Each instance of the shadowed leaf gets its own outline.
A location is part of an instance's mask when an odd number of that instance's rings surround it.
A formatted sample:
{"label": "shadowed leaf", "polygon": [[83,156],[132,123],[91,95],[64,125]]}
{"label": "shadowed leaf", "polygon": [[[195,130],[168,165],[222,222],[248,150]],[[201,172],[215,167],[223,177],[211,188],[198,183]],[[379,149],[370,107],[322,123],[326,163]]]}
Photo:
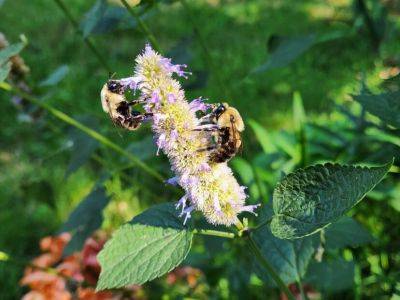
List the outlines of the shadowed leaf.
{"label": "shadowed leaf", "polygon": [[376,116],[386,123],[395,127],[400,128],[400,91],[384,93],[376,95],[364,94],[353,96],[354,100],[360,103],[367,111]]}
{"label": "shadowed leaf", "polygon": [[[274,269],[285,283],[291,283],[302,277],[306,272],[309,263],[315,250],[316,244],[316,239],[313,237],[307,237],[293,241],[283,240],[275,237],[271,232],[268,226],[264,226],[254,232],[254,237],[257,243],[260,247],[262,253],[272,265]],[[256,273],[262,278],[272,284],[273,281],[266,275],[264,270],[260,267],[256,267]]]}
{"label": "shadowed leaf", "polygon": [[72,234],[72,238],[64,250],[64,255],[68,255],[81,249],[86,239],[92,235],[94,231],[98,229],[101,226],[103,219],[102,213],[109,201],[109,197],[106,196],[104,188],[100,187],[95,187],[92,191],[76,208],[71,214],[66,222],[59,231],[62,232],[69,232]]}
{"label": "shadowed leaf", "polygon": [[85,38],[89,36],[92,32],[99,21],[101,20],[105,13],[107,6],[107,4],[105,0],[98,0],[86,14],[83,20],[80,25],[83,35]]}

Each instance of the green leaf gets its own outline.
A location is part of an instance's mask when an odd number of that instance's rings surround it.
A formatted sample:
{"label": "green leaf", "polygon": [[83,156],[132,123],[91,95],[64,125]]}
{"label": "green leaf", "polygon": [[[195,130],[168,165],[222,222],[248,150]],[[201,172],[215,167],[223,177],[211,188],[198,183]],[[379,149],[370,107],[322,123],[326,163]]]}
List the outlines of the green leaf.
{"label": "green leaf", "polygon": [[356,247],[362,245],[367,244],[373,241],[373,237],[371,235],[366,229],[353,219],[349,217],[345,216],[336,222],[328,226],[325,230],[326,248],[342,248],[348,246]]}
{"label": "green leaf", "polygon": [[186,257],[190,249],[193,236],[192,232],[182,225],[182,219],[177,216],[177,212],[173,204],[168,203],[155,206],[151,208],[134,218],[131,222],[120,227],[106,244],[103,250],[99,253],[98,258],[102,269],[96,290],[111,288],[117,288],[133,284],[141,284],[158,277],[170,271],[180,264]]}
{"label": "green leaf", "polygon": [[98,0],[88,12],[86,13],[84,18],[80,25],[83,35],[85,38],[89,36],[93,31],[100,20],[102,19],[105,14],[107,8],[107,4],[105,0]]}
{"label": "green leaf", "polygon": [[277,151],[277,150],[275,146],[272,142],[270,135],[267,130],[254,120],[250,119],[252,120],[249,120],[249,124],[252,129],[254,132],[257,139],[261,145],[265,153],[272,153]]}
{"label": "green leaf", "polygon": [[376,95],[366,94],[357,95],[353,96],[354,100],[360,103],[367,111],[376,116],[386,123],[395,127],[400,128],[400,90],[395,92],[384,93]]}
{"label": "green leaf", "polygon": [[[72,152],[65,176],[67,177],[78,169],[87,162],[94,152],[98,147],[99,143],[81,131],[76,129],[71,129],[69,136],[70,140],[73,143],[72,148]],[[94,119],[88,118],[80,118],[82,123],[89,127],[94,128],[98,128],[97,123]]]}
{"label": "green leaf", "polygon": [[68,255],[76,251],[81,249],[86,239],[91,236],[93,232],[101,226],[103,219],[102,213],[104,208],[106,207],[109,201],[109,197],[106,196],[104,188],[100,187],[95,187],[92,191],[76,208],[71,214],[66,222],[59,231],[62,232],[71,232],[72,238],[64,250],[64,255]]}
{"label": "green leaf", "polygon": [[1,66],[0,67],[0,82],[2,82],[7,78],[9,73],[11,70],[11,63],[7,63]]}
{"label": "green leaf", "polygon": [[292,239],[302,237],[314,233],[342,216],[357,203],[372,189],[378,184],[389,170],[392,164],[391,162],[383,166],[370,168],[366,167],[344,166],[336,164],[329,164],[312,166],[304,169],[300,169],[286,176],[275,188],[273,198],[273,208],[275,214],[271,223],[271,229],[273,234],[279,238],[288,239]]}
{"label": "green leaf", "polygon": [[279,43],[270,55],[269,59],[263,64],[254,70],[255,73],[264,72],[271,69],[279,68],[284,67],[288,65],[297,58],[314,45],[316,41],[316,34],[310,34],[308,35],[293,37],[286,37],[280,38]]}
{"label": "green leaf", "polygon": [[59,67],[53,72],[44,80],[39,83],[39,86],[53,86],[57,84],[65,78],[65,77],[69,72],[69,68],[67,65],[63,65]]}
{"label": "green leaf", "polygon": [[[309,263],[315,250],[316,244],[316,239],[313,237],[308,237],[294,241],[284,240],[275,237],[271,232],[268,226],[264,226],[254,231],[254,237],[263,255],[272,265],[274,269],[285,283],[290,283],[294,282],[299,278],[303,277],[306,272]],[[272,283],[272,280],[266,275],[264,270],[257,264],[255,269],[260,278]]]}
{"label": "green leaf", "polygon": [[308,270],[307,275],[304,281],[319,289],[320,290],[332,292],[336,292],[347,289],[353,286],[354,282],[354,262],[349,262],[344,260],[340,258],[333,261],[327,262],[315,262],[311,263]]}
{"label": "green leaf", "polygon": [[26,43],[22,42],[21,42],[14,44],[10,45],[7,47],[0,50],[0,65],[2,65],[6,62],[12,57],[16,55],[25,47]]}

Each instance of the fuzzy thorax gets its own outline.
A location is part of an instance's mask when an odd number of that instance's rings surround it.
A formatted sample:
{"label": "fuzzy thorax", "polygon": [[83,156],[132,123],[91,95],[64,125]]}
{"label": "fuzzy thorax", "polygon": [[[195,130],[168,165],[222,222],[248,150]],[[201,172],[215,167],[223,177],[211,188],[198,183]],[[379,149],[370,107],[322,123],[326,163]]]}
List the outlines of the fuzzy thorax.
{"label": "fuzzy thorax", "polygon": [[172,166],[172,170],[177,176],[168,182],[178,184],[187,192],[177,204],[177,208],[181,210],[181,215],[185,217],[185,223],[193,210],[200,210],[211,224],[231,225],[237,223],[237,215],[242,211],[252,212],[257,207],[253,205],[245,205],[246,195],[244,191],[245,187],[239,185],[226,163],[214,164],[208,164],[208,152],[197,150],[203,148],[209,141],[209,135],[205,132],[192,130],[200,124],[195,112],[201,110],[205,111],[208,107],[201,99],[196,99],[189,103],[185,98],[184,92],[179,83],[171,76],[175,74],[181,77],[186,77],[189,73],[184,71],[186,65],[173,65],[170,59],[162,57],[149,46],[146,47],[142,54],[137,57],[134,76],[123,80],[126,86],[141,92],[141,96],[145,101],[145,111],[153,114],[153,121],[152,128],[155,134],[158,150],[162,150],[168,157]]}

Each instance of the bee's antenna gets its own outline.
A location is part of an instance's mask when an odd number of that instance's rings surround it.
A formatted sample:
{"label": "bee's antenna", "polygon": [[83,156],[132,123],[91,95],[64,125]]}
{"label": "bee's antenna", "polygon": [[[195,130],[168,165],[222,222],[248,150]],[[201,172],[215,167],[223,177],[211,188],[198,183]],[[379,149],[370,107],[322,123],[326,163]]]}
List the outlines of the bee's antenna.
{"label": "bee's antenna", "polygon": [[114,77],[116,74],[116,72],[113,72],[113,74],[110,70],[109,73],[109,79],[115,78]]}

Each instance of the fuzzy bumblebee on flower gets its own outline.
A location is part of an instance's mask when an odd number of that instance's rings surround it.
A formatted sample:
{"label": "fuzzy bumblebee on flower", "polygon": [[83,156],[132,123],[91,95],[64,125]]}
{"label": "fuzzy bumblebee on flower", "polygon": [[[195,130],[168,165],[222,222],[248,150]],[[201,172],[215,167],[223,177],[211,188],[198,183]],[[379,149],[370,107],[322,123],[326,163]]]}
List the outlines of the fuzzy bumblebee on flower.
{"label": "fuzzy bumblebee on flower", "polygon": [[[136,130],[145,119],[151,121],[159,154],[160,149],[166,154],[172,164],[172,170],[176,176],[166,181],[171,184],[178,184],[184,189],[185,195],[177,202],[176,207],[184,218],[184,224],[190,218],[192,210],[200,210],[209,222],[216,225],[230,225],[238,223],[238,214],[242,212],[254,212],[258,205],[245,205],[246,194],[244,186],[240,186],[226,162],[235,155],[241,146],[241,133],[244,129],[244,123],[238,111],[226,103],[215,105],[206,104],[201,97],[188,103],[179,82],[172,75],[186,78],[191,73],[184,71],[186,65],[173,64],[170,59],[163,57],[147,45],[142,53],[136,59],[135,71],[132,77],[115,80],[109,80],[104,86],[101,92],[102,105],[105,112],[109,114],[114,123],[129,130]],[[140,91],[140,96],[135,100],[128,102],[125,97],[125,92],[128,88],[134,92]],[[137,104],[142,104],[145,112],[141,113],[133,108]],[[198,117],[199,110],[203,113],[203,117]]]}

